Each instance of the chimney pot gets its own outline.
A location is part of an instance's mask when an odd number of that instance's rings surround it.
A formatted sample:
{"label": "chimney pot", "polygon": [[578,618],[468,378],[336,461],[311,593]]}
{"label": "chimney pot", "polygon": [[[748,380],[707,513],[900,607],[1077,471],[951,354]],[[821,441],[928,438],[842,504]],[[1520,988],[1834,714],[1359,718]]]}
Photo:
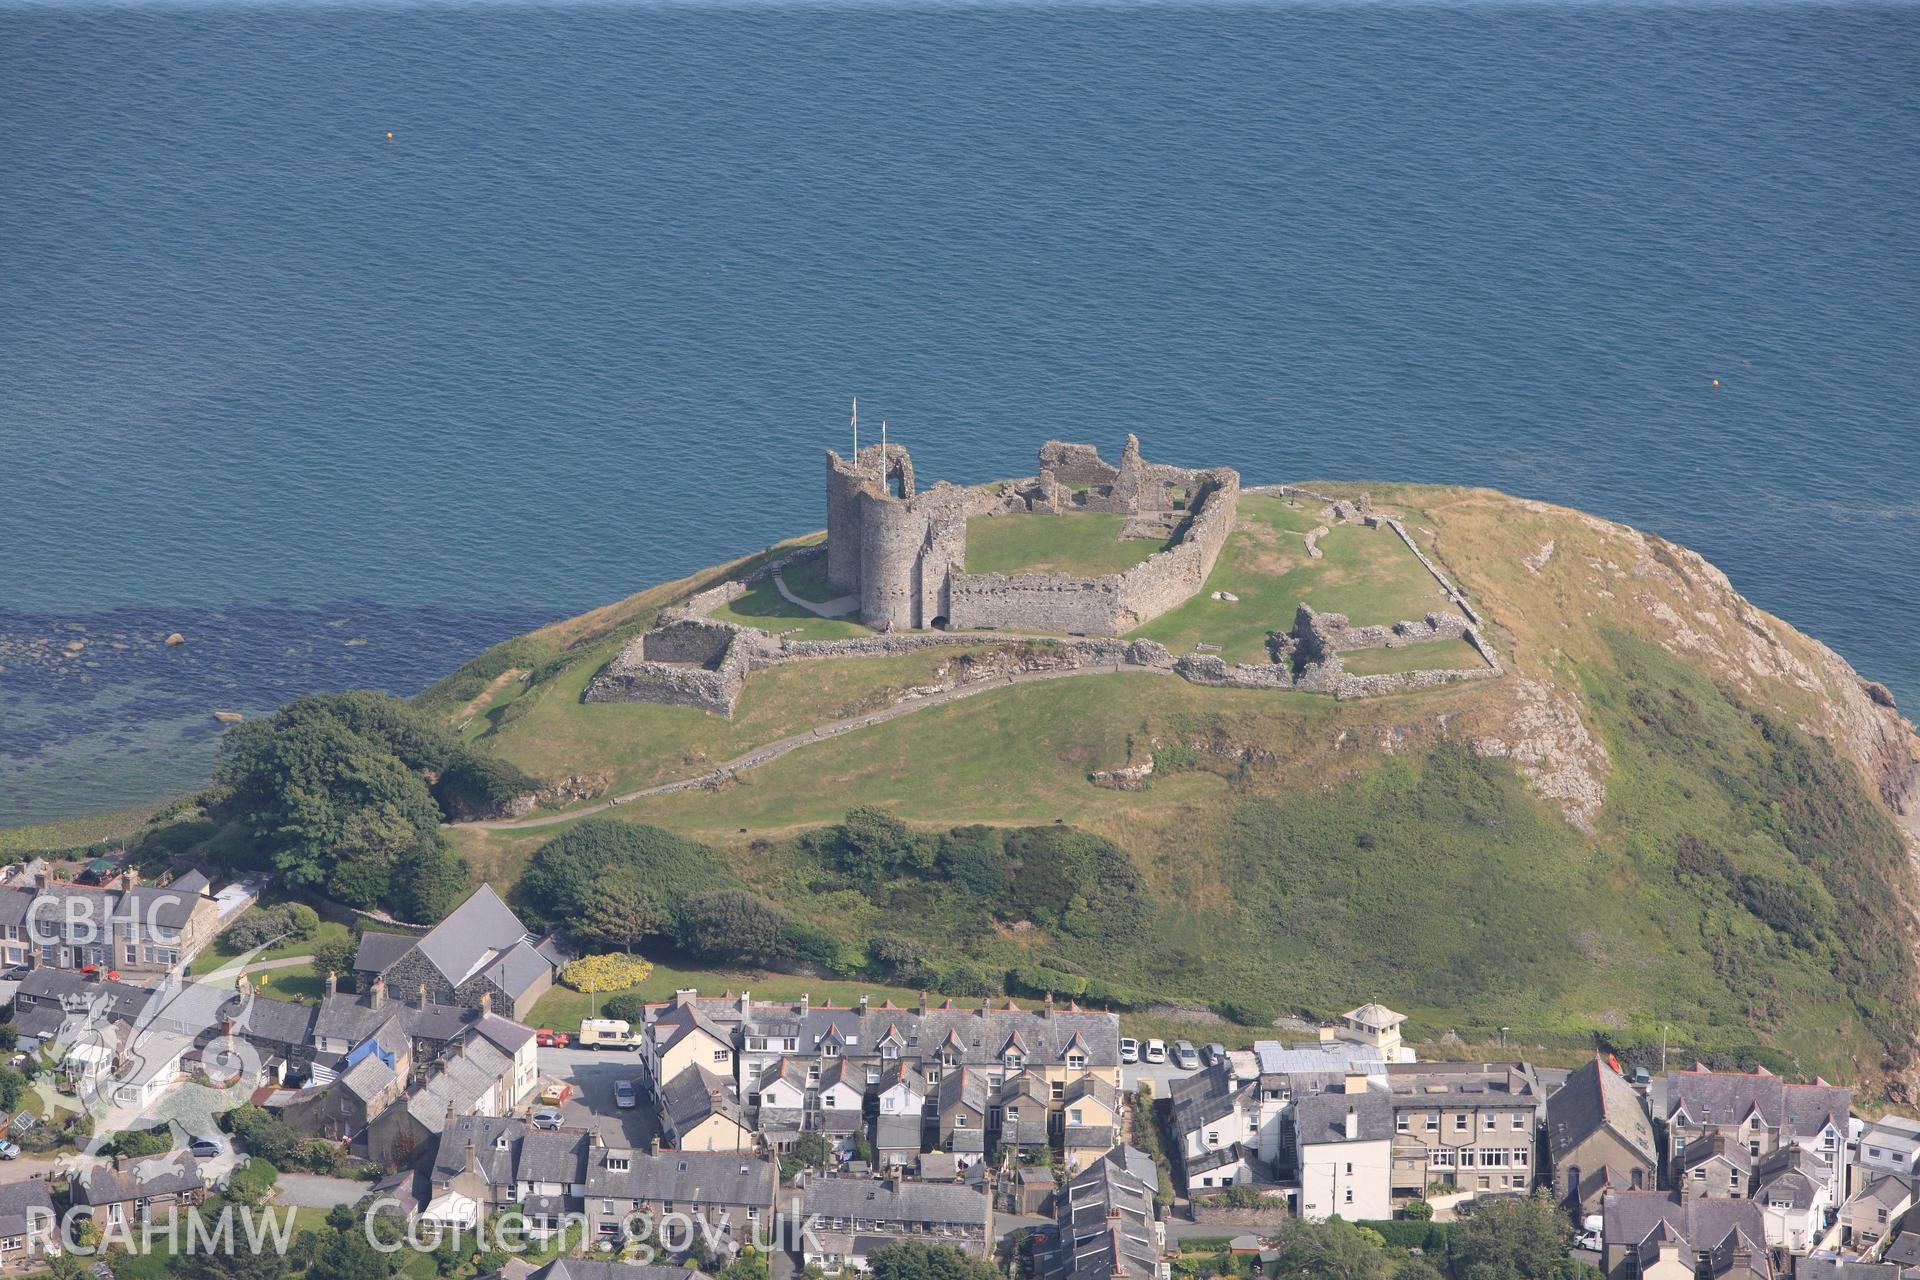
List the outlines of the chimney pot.
{"label": "chimney pot", "polygon": [[917,1012],[921,1015],[926,1015],[928,1007],[928,993],[922,989],[919,993]]}
{"label": "chimney pot", "polygon": [[387,986],[384,978],[376,977],[369,987],[369,1002],[371,1008],[378,1009],[383,1007],[387,993]]}
{"label": "chimney pot", "polygon": [[417,987],[418,1007],[423,1009],[427,1003],[427,989],[425,983],[421,982]]}
{"label": "chimney pot", "polygon": [[327,996],[334,996],[337,992],[337,972],[329,970],[325,982],[325,992]]}
{"label": "chimney pot", "polygon": [[981,1002],[980,1011],[980,1017],[985,1018],[990,1011],[991,1007],[991,997],[983,997]]}
{"label": "chimney pot", "polygon": [[863,1015],[868,1011],[869,999],[867,993],[862,993],[859,998],[859,1010]]}
{"label": "chimney pot", "polygon": [[650,1145],[650,1154],[657,1156],[661,1150],[660,1140],[657,1133],[651,1138]]}

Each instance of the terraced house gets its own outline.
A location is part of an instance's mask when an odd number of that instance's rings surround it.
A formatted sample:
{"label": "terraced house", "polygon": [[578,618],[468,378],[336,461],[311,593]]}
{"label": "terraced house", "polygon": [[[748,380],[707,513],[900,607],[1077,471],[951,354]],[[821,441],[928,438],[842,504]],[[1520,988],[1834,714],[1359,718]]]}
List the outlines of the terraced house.
{"label": "terraced house", "polygon": [[1579,1220],[1597,1210],[1607,1190],[1650,1190],[1655,1187],[1659,1153],[1646,1101],[1613,1066],[1596,1058],[1573,1071],[1547,1101],[1549,1149],[1555,1195]]}
{"label": "terraced house", "polygon": [[1692,1171],[1703,1163],[1695,1153],[1704,1142],[1716,1152],[1739,1148],[1754,1162],[1785,1146],[1796,1147],[1815,1156],[1824,1175],[1826,1203],[1836,1205],[1844,1199],[1846,1186],[1847,1136],[1852,1090],[1817,1080],[1810,1084],[1789,1083],[1760,1067],[1749,1073],[1713,1073],[1696,1064],[1694,1070],[1670,1073],[1666,1078],[1666,1115],[1669,1169]]}
{"label": "terraced house", "polygon": [[116,971],[130,979],[179,973],[214,938],[220,913],[206,876],[196,869],[162,885],[142,885],[137,871],[129,867],[104,886],[87,886],[55,880],[43,865],[33,885],[0,890],[0,956],[7,964],[73,970]]}
{"label": "terraced house", "polygon": [[848,1267],[865,1269],[872,1254],[892,1242],[907,1239],[949,1245],[974,1253],[984,1252],[992,1231],[993,1211],[989,1197],[975,1187],[953,1184],[903,1182],[892,1179],[843,1179],[809,1176],[788,1200],[788,1213],[811,1228],[803,1237],[802,1260],[834,1271]]}
{"label": "terraced house", "polygon": [[1117,1146],[1062,1185],[1055,1197],[1055,1230],[1050,1241],[1035,1246],[1034,1265],[1039,1280],[1167,1280],[1165,1228],[1155,1198],[1159,1179],[1153,1161],[1134,1147]]}
{"label": "terraced house", "polygon": [[779,1178],[778,1167],[771,1161],[739,1154],[652,1150],[642,1151],[594,1145],[588,1151],[583,1200],[591,1240],[612,1242],[625,1236],[637,1215],[687,1214],[711,1225],[729,1249],[752,1241],[757,1234],[770,1235]]}

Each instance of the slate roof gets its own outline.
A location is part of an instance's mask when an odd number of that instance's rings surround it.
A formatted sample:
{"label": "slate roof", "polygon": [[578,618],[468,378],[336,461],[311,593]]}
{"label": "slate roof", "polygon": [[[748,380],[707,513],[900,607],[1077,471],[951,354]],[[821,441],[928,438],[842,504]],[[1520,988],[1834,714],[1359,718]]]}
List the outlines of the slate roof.
{"label": "slate roof", "polygon": [[[752,1206],[771,1210],[778,1181],[777,1166],[767,1161],[740,1154],[669,1151],[654,1153],[595,1147],[589,1153],[586,1184],[588,1197],[648,1201],[658,1206],[671,1200],[679,1210],[693,1204]],[[608,1167],[609,1159],[626,1159],[631,1167],[619,1171]]]}
{"label": "slate roof", "polygon": [[416,943],[421,953],[450,984],[456,987],[529,937],[525,926],[490,886],[484,883],[466,900]]}
{"label": "slate roof", "polygon": [[0,926],[16,926],[24,924],[35,895],[31,889],[9,888],[0,890]]}
{"label": "slate roof", "polygon": [[368,931],[363,934],[353,962],[355,973],[377,975],[383,973],[403,956],[412,949],[418,939],[412,935]]}
{"label": "slate roof", "polygon": [[[1371,1090],[1360,1094],[1331,1093],[1297,1099],[1295,1105],[1297,1142],[1302,1146],[1391,1139],[1394,1128],[1393,1097],[1386,1093]],[[1358,1117],[1356,1136],[1350,1139],[1347,1135],[1346,1118],[1350,1111]]]}
{"label": "slate roof", "polygon": [[406,1100],[408,1113],[430,1132],[438,1132],[444,1124],[450,1102],[458,1115],[470,1111],[484,1094],[511,1071],[512,1059],[484,1039],[474,1039],[464,1044],[461,1052],[442,1060],[436,1073]]}
{"label": "slate roof", "polygon": [[588,1135],[528,1128],[520,1137],[515,1166],[516,1180],[524,1182],[562,1183],[570,1186],[583,1184],[591,1139]]}
{"label": "slate roof", "polygon": [[944,1075],[939,1083],[937,1110],[944,1119],[954,1107],[962,1106],[983,1115],[990,1096],[990,1086],[983,1072],[962,1068]]}
{"label": "slate roof", "polygon": [[663,1264],[631,1264],[599,1259],[560,1258],[531,1273],[529,1280],[710,1280],[705,1272]]}
{"label": "slate roof", "polygon": [[1752,1178],[1753,1196],[1770,1204],[1784,1201],[1797,1211],[1812,1208],[1819,1191],[1827,1187],[1832,1171],[1816,1154],[1796,1146],[1785,1145],[1763,1157],[1755,1164]]}
{"label": "slate roof", "polygon": [[[1050,1015],[1041,1009],[940,1007],[925,1011],[870,1006],[865,1013],[857,1008],[809,1006],[804,1012],[789,1002],[752,1003],[743,1023],[746,1035],[798,1038],[798,1053],[811,1057],[825,1040],[837,1038],[850,1058],[875,1056],[890,1027],[905,1042],[900,1052],[903,1060],[937,1059],[943,1044],[952,1044],[961,1065],[998,1065],[1008,1044],[1016,1039],[1029,1063],[1050,1065],[1064,1061],[1070,1046],[1086,1055],[1089,1068],[1118,1066],[1118,1015],[1056,1006]],[[723,1025],[743,1025],[737,1001],[700,997],[694,1004]]]}
{"label": "slate roof", "polygon": [[1250,1086],[1234,1081],[1226,1062],[1216,1061],[1198,1073],[1172,1082],[1170,1089],[1170,1114],[1174,1132],[1181,1134],[1192,1133],[1233,1114]]}
{"label": "slate roof", "polygon": [[1882,1260],[1904,1266],[1920,1266],[1920,1234],[1909,1232],[1901,1232],[1882,1254]]}
{"label": "slate roof", "polygon": [[1226,1147],[1207,1151],[1197,1156],[1189,1157],[1186,1162],[1186,1169],[1189,1177],[1209,1172],[1215,1169],[1250,1160],[1248,1153],[1243,1143],[1235,1142]]}
{"label": "slate roof", "polygon": [[984,1227],[987,1207],[986,1197],[975,1189],[953,1183],[897,1182],[890,1180],[809,1178],[802,1192],[803,1214],[833,1217]]}
{"label": "slate roof", "polygon": [[1154,1239],[1156,1175],[1152,1161],[1134,1148],[1116,1147],[1066,1183],[1055,1196],[1057,1236],[1053,1246],[1036,1256],[1037,1269],[1043,1280],[1153,1280],[1160,1258]]}
{"label": "slate roof", "polygon": [[[493,1186],[505,1186],[513,1181],[515,1155],[519,1141],[530,1129],[525,1122],[517,1117],[497,1117],[460,1115],[439,1134],[432,1171],[432,1181],[441,1185],[464,1170],[468,1145],[473,1148],[478,1168]],[[498,1141],[503,1137],[507,1140],[505,1149],[499,1148]]]}
{"label": "slate roof", "polygon": [[1566,1158],[1582,1143],[1603,1130],[1609,1130],[1651,1167],[1657,1165],[1658,1153],[1651,1121],[1644,1100],[1620,1074],[1597,1058],[1575,1069],[1547,1101],[1548,1137],[1552,1156],[1556,1163]]}
{"label": "slate roof", "polygon": [[875,1118],[874,1131],[874,1144],[876,1149],[886,1151],[906,1151],[919,1152],[921,1144],[923,1129],[921,1116],[881,1115]]}
{"label": "slate roof", "polygon": [[1668,1073],[1665,1118],[1671,1123],[1683,1110],[1687,1121],[1697,1125],[1737,1125],[1756,1110],[1768,1126],[1780,1129],[1799,1139],[1815,1137],[1831,1122],[1844,1137],[1851,1106],[1852,1089],[1820,1083],[1794,1085],[1760,1069],[1755,1073],[1722,1073],[1701,1070]]}
{"label": "slate roof", "polygon": [[1765,1221],[1761,1205],[1752,1199],[1679,1198],[1678,1193],[1654,1191],[1606,1192],[1602,1202],[1604,1241],[1610,1245],[1638,1246],[1662,1227],[1670,1236],[1698,1252],[1714,1249],[1732,1233],[1742,1233],[1764,1254]]}
{"label": "slate roof", "polygon": [[1752,1168],[1752,1157],[1746,1145],[1724,1134],[1716,1133],[1709,1137],[1689,1143],[1682,1159],[1682,1170],[1689,1171],[1714,1160],[1724,1160],[1742,1173],[1750,1172]]}
{"label": "slate roof", "polygon": [[20,1179],[0,1184],[0,1236],[19,1236],[28,1234],[35,1221],[50,1224],[55,1220],[54,1209],[48,1183],[33,1179]]}
{"label": "slate roof", "polygon": [[120,1169],[105,1163],[93,1166],[75,1178],[73,1184],[74,1203],[96,1206],[169,1195],[178,1195],[201,1190],[205,1185],[197,1160],[182,1150],[124,1162]]}
{"label": "slate roof", "polygon": [[241,1012],[236,1019],[236,1028],[248,1036],[291,1046],[304,1046],[309,1042],[317,1014],[313,1006],[256,995],[243,1004]]}
{"label": "slate roof", "polygon": [[684,1069],[660,1090],[659,1100],[661,1121],[676,1134],[683,1134],[716,1113],[743,1127],[748,1128],[745,1112],[728,1080],[697,1064]]}

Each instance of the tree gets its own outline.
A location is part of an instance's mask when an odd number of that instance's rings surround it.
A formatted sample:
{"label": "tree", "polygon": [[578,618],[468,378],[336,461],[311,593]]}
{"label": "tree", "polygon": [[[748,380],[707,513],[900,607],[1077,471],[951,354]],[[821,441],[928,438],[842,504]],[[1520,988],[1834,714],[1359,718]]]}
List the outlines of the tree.
{"label": "tree", "polygon": [[827,845],[827,852],[838,869],[857,885],[870,888],[884,882],[909,862],[932,864],[932,845],[922,854],[916,847],[918,842],[912,830],[896,817],[875,806],[860,806],[849,811],[841,824],[834,828]]}
{"label": "tree", "polygon": [[568,927],[575,938],[590,945],[621,948],[630,954],[638,942],[659,932],[667,921],[667,912],[656,898],[637,887],[608,877],[599,882],[580,915]]}
{"label": "tree", "polygon": [[766,1258],[750,1245],[742,1249],[734,1261],[719,1273],[715,1280],[769,1280],[769,1267]]}
{"label": "tree", "polygon": [[14,1110],[27,1089],[27,1079],[20,1072],[8,1067],[0,1066],[0,1109],[10,1113]]}
{"label": "tree", "polygon": [[610,996],[601,1003],[601,1016],[608,1019],[625,1021],[637,1028],[644,1019],[644,1009],[642,999],[632,992],[622,992]]}
{"label": "tree", "polygon": [[1393,1280],[1447,1280],[1442,1272],[1424,1257],[1408,1259],[1400,1264],[1393,1274]]}
{"label": "tree", "polygon": [[1273,1243],[1279,1255],[1272,1270],[1275,1275],[1305,1274],[1320,1280],[1384,1280],[1390,1270],[1383,1240],[1378,1234],[1334,1218],[1321,1224],[1297,1218],[1283,1221]]}
{"label": "tree", "polygon": [[[388,1280],[394,1271],[388,1258],[400,1256],[383,1254],[372,1247],[349,1208],[350,1227],[323,1233],[307,1273],[307,1280]],[[331,1225],[333,1215],[331,1210],[328,1218]]]}
{"label": "tree", "polygon": [[904,1239],[885,1245],[869,1257],[869,1264],[873,1280],[998,1280],[999,1272],[988,1260],[970,1255],[951,1245]]}
{"label": "tree", "polygon": [[1545,1280],[1567,1261],[1567,1250],[1574,1234],[1569,1216],[1542,1192],[1526,1198],[1483,1201],[1454,1237],[1454,1265],[1460,1280]]}
{"label": "tree", "polygon": [[351,939],[343,940],[322,942],[316,946],[312,966],[314,973],[323,980],[330,974],[336,976],[342,990],[354,990],[354,962],[358,949],[358,943]]}
{"label": "tree", "polygon": [[658,827],[591,817],[574,824],[565,832],[536,850],[517,887],[529,912],[551,924],[572,924],[581,919],[607,884],[627,886],[650,899],[664,920],[672,920],[686,897],[706,890],[733,886],[737,882],[711,849]]}
{"label": "tree", "polygon": [[698,956],[716,961],[758,963],[782,958],[786,954],[787,914],[768,900],[742,890],[719,890],[694,895],[682,906],[679,929],[681,946]]}
{"label": "tree", "polygon": [[833,1155],[831,1146],[822,1134],[815,1132],[806,1132],[799,1137],[792,1148],[792,1155],[807,1167],[821,1168],[831,1161]]}

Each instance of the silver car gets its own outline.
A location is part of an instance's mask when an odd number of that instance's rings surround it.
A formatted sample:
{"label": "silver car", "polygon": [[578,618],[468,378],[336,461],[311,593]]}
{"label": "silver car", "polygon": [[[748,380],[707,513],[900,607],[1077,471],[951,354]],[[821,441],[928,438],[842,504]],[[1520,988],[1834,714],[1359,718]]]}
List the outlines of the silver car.
{"label": "silver car", "polygon": [[563,1118],[562,1113],[559,1109],[550,1107],[542,1107],[533,1112],[530,1119],[533,1127],[537,1129],[550,1130],[556,1130],[560,1128]]}
{"label": "silver car", "polygon": [[638,1104],[637,1090],[633,1081],[622,1081],[615,1084],[613,1097],[617,1109],[634,1109]]}

